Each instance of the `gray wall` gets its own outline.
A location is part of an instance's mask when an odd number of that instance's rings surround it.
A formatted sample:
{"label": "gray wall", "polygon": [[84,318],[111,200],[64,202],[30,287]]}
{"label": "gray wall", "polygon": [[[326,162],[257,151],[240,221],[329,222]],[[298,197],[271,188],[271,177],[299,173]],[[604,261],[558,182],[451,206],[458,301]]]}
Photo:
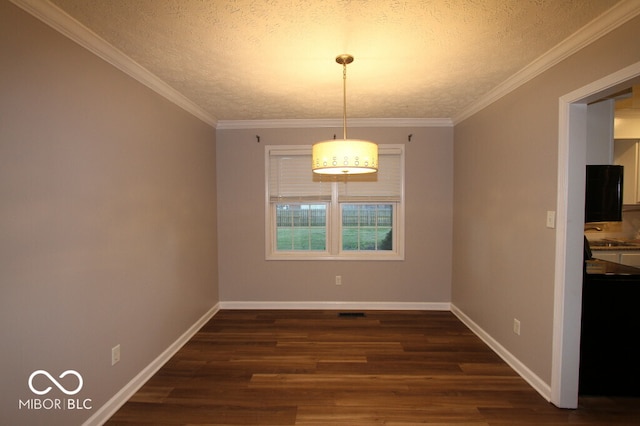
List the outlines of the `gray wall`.
{"label": "gray wall", "polygon": [[[0,397],[0,424],[78,424],[93,412],[18,411],[18,400],[33,397],[27,386],[28,375],[38,368],[59,374],[70,368],[82,373],[85,383],[79,398],[91,398],[94,409],[99,408],[218,302],[355,302],[446,303],[451,302],[542,379],[550,381],[555,231],[545,227],[546,210],[556,210],[558,130],[558,97],[639,60],[640,18],[636,18],[455,127],[451,128],[353,128],[349,136],[406,145],[406,244],[404,261],[264,261],[264,144],[311,144],[340,133],[340,129],[262,129],[214,130],[4,0],[0,1],[0,336],[3,340]],[[122,361],[112,368],[110,361],[111,346],[122,344]],[[511,332],[514,316],[523,324],[519,338]],[[342,275],[343,285],[336,288],[333,276]]]}
{"label": "gray wall", "polygon": [[[0,1],[0,252],[0,335],[2,342],[0,370],[0,425],[79,424],[108,400],[218,302],[217,285],[215,130],[6,1]],[[30,374],[41,368],[56,376],[71,368],[83,375],[84,389],[72,398],[91,399],[92,411],[18,410],[18,400],[35,397],[26,385]],[[111,367],[111,347],[121,344],[121,362]],[[44,398],[60,398],[64,395],[56,388]],[[39,376],[40,390],[52,384]],[[77,384],[71,379],[66,387]]]}
{"label": "gray wall", "polygon": [[[555,230],[546,228],[546,211],[556,209],[558,165],[559,97],[640,60],[640,19],[636,18],[573,55],[485,109],[455,126],[455,145],[453,275],[452,303],[543,380],[550,384],[551,372],[555,254]],[[514,317],[521,321],[521,335],[517,336],[512,331]],[[569,297],[581,297],[570,293]]]}
{"label": "gray wall", "polygon": [[[341,129],[278,129],[218,130],[217,142],[220,296],[221,302],[360,302],[449,303],[451,278],[453,129],[449,127],[428,128],[350,128],[349,137],[356,139],[369,139],[381,144],[406,144],[406,177],[405,186],[406,206],[405,261],[265,261],[264,176],[264,146],[281,144],[308,145],[341,133]],[[342,275],[342,286],[335,286],[335,275]],[[407,142],[408,134],[413,134],[411,142]],[[255,135],[261,135],[259,144]]]}

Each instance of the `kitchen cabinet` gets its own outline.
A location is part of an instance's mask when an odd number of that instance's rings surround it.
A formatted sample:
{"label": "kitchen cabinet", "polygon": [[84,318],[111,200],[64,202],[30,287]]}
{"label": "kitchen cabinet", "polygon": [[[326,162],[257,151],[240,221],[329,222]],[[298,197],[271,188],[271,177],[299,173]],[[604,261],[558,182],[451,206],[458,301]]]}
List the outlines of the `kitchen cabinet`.
{"label": "kitchen cabinet", "polygon": [[619,261],[618,263],[625,265],[636,267],[640,268],[640,252],[624,252],[624,251],[619,254]]}
{"label": "kitchen cabinet", "polygon": [[608,261],[624,265],[636,267],[640,267],[640,250],[594,250],[592,247],[592,255],[594,258]]}
{"label": "kitchen cabinet", "polygon": [[616,139],[614,142],[614,164],[624,166],[623,199],[623,204],[627,205],[640,203],[640,140],[636,139]]}
{"label": "kitchen cabinet", "polygon": [[640,396],[640,348],[635,341],[640,324],[640,318],[637,314],[637,304],[640,299],[640,269],[611,264],[604,262],[606,268],[600,273],[584,275],[582,298],[582,309],[579,378],[579,394],[584,395]]}
{"label": "kitchen cabinet", "polygon": [[620,258],[620,254],[619,252],[611,251],[600,251],[592,250],[592,254],[594,258],[608,261],[616,263],[621,263],[619,262]]}

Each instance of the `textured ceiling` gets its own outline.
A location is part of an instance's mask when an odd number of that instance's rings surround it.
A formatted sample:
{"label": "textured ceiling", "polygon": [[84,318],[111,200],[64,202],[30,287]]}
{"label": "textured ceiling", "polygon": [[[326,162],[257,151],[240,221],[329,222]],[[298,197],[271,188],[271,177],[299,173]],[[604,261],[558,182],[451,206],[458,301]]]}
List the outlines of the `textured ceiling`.
{"label": "textured ceiling", "polygon": [[614,0],[388,0],[306,0],[50,0],[57,6],[164,81],[218,120],[299,119],[340,118],[342,114],[342,68],[334,60],[339,53],[351,53],[356,59],[347,69],[348,118],[451,118],[618,2]]}

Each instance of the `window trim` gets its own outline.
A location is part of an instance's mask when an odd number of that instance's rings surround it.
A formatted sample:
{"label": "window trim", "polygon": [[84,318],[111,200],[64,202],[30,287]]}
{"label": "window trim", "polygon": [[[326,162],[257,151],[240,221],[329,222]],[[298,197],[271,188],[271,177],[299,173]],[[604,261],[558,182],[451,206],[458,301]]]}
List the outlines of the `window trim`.
{"label": "window trim", "polygon": [[[327,234],[327,242],[325,251],[277,251],[276,246],[277,242],[275,220],[276,204],[270,198],[270,154],[274,151],[300,152],[302,155],[311,153],[311,145],[265,145],[265,184],[264,188],[265,198],[264,222],[265,230],[265,260],[315,260],[400,261],[404,260],[405,224],[404,210],[405,196],[405,150],[403,144],[378,144],[380,154],[389,154],[398,153],[400,157],[400,196],[398,201],[378,200],[372,199],[364,201],[339,201],[339,188],[337,183],[331,183],[331,200],[327,202],[318,200],[314,202],[328,205],[326,230]],[[342,250],[341,221],[341,204],[393,204],[393,250],[357,251]],[[312,201],[301,201],[305,203],[315,203]]]}

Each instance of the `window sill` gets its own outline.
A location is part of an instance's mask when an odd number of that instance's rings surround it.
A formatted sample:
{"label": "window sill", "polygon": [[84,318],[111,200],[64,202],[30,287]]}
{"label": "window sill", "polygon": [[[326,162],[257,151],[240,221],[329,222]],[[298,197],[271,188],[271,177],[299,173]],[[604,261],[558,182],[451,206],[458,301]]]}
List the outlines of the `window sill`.
{"label": "window sill", "polygon": [[353,261],[404,261],[404,255],[393,252],[395,253],[383,254],[379,253],[357,254],[348,254],[334,255],[310,253],[283,253],[267,255],[265,260],[270,261]]}

